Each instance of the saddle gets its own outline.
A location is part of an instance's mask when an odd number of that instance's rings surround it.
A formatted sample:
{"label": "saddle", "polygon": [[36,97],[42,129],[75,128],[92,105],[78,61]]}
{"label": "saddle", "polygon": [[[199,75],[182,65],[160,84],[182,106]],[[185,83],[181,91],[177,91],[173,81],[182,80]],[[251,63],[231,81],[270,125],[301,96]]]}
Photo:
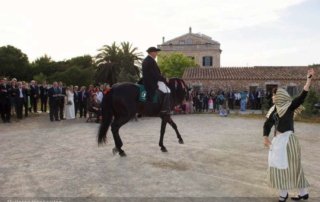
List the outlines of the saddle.
{"label": "saddle", "polygon": [[[137,84],[137,85],[139,88],[139,101],[142,102],[147,102],[147,93],[145,89],[145,86],[141,84]],[[159,93],[156,92],[153,97],[152,99],[152,103],[157,104],[158,104],[160,100],[159,99],[160,96]]]}

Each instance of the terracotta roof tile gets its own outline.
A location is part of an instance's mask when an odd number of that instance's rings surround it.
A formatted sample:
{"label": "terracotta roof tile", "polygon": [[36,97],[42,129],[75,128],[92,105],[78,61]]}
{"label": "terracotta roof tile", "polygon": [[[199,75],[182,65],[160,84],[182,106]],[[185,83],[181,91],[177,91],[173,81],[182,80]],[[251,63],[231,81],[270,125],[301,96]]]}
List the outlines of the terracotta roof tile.
{"label": "terracotta roof tile", "polygon": [[[232,67],[210,68],[187,68],[183,75],[183,79],[202,80],[210,80],[214,79],[225,80],[282,80],[287,79],[298,80],[306,78],[306,72],[309,66],[257,66],[253,67]],[[320,67],[314,67],[316,72],[320,72]],[[320,79],[319,76],[314,79]]]}

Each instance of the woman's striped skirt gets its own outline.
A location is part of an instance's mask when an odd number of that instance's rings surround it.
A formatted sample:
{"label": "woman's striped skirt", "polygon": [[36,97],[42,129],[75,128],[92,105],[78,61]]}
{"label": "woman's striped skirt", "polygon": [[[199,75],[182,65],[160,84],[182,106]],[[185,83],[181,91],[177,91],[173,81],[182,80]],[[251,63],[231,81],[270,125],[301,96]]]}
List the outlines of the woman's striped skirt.
{"label": "woman's striped skirt", "polygon": [[288,143],[286,149],[287,147],[288,167],[285,169],[281,169],[269,166],[268,171],[268,181],[269,185],[273,188],[284,190],[286,190],[298,188],[304,188],[309,187],[309,184],[306,178],[305,178],[303,170],[301,164],[301,151],[299,143],[297,137],[292,133],[289,137]]}

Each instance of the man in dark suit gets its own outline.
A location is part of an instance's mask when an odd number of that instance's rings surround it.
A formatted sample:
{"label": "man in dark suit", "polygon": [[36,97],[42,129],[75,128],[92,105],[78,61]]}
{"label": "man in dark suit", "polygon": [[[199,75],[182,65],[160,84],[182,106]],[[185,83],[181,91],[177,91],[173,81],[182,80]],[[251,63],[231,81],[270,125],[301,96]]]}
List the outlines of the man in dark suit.
{"label": "man in dark suit", "polygon": [[79,93],[78,86],[74,86],[74,101],[75,113],[75,117],[77,117],[77,113],[79,108]]}
{"label": "man in dark suit", "polygon": [[42,82],[44,83],[40,86],[40,94],[41,110],[42,112],[46,112],[47,111],[47,107],[48,91],[48,87],[46,82]]}
{"label": "man in dark suit", "polygon": [[5,78],[4,77],[1,81],[0,86],[0,107],[1,117],[4,123],[10,123],[11,113],[11,105],[10,98],[11,94],[10,87],[7,83],[7,79]]}
{"label": "man in dark suit", "polygon": [[18,82],[17,84],[18,88],[14,89],[15,93],[16,102],[17,110],[17,117],[18,119],[22,119],[23,109],[23,105],[24,107],[25,102],[27,102],[27,100],[26,89],[23,89],[22,84],[22,82]]}
{"label": "man in dark suit", "polygon": [[156,61],[155,60],[159,51],[162,51],[159,49],[154,47],[150,47],[147,51],[148,55],[144,60],[142,64],[143,83],[144,83],[146,91],[147,91],[147,99],[148,101],[152,101],[155,94],[158,93],[160,96],[160,100],[162,101],[161,106],[161,112],[162,114],[166,114],[170,113],[170,90],[167,86],[166,83],[167,83],[166,79],[162,76],[159,68]]}
{"label": "man in dark suit", "polygon": [[32,79],[30,86],[30,100],[31,106],[33,109],[34,113],[37,113],[37,107],[39,95],[39,88],[35,81],[33,80]]}
{"label": "man in dark suit", "polygon": [[78,92],[79,104],[79,106],[80,118],[84,117],[85,119],[87,112],[87,106],[89,94],[86,90],[86,87],[84,86],[82,86],[80,92]]}
{"label": "man in dark suit", "polygon": [[60,89],[58,87],[58,83],[56,82],[54,82],[52,87],[48,90],[49,103],[50,113],[49,112],[50,120],[53,121],[55,120],[58,121],[60,120],[58,116],[59,104]]}
{"label": "man in dark suit", "polygon": [[59,112],[60,120],[63,120],[64,118],[64,112],[65,98],[66,94],[65,87],[63,87],[63,84],[60,80],[58,87],[60,91],[59,102]]}
{"label": "man in dark suit", "polygon": [[233,110],[234,108],[234,101],[235,99],[234,92],[230,91],[227,93],[228,105],[228,107]]}
{"label": "man in dark suit", "polygon": [[15,78],[14,77],[11,81],[10,86],[11,98],[10,96],[11,109],[14,108],[14,112],[12,109],[11,112],[11,116],[15,113],[17,117],[17,98],[16,94],[18,87],[17,83],[17,79]]}
{"label": "man in dark suit", "polygon": [[28,101],[29,102],[28,100],[30,99],[30,89],[28,85],[28,83],[24,82],[22,82],[22,88],[25,90],[26,94],[26,99],[24,103],[25,118],[26,117],[28,117],[29,109],[29,105]]}

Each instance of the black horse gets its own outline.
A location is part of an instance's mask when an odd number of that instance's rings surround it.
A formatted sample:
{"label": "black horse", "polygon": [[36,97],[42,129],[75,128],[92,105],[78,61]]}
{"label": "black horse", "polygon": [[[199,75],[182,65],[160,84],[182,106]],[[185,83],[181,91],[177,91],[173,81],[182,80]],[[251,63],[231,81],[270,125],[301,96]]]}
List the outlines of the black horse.
{"label": "black horse", "polygon": [[[132,83],[116,83],[108,93],[104,95],[102,102],[102,120],[98,134],[98,144],[100,145],[106,142],[106,135],[110,124],[115,144],[115,148],[113,149],[113,153],[119,153],[120,156],[126,156],[125,152],[121,148],[123,144],[119,134],[119,129],[137,114],[148,116],[158,116],[162,119],[159,144],[162,152],[167,152],[166,148],[163,144],[163,140],[166,126],[168,122],[175,131],[180,144],[184,143],[175,123],[174,123],[169,114],[160,114],[161,104],[160,106],[161,100],[157,103],[149,102],[143,102],[139,101],[139,85]],[[187,93],[187,87],[182,79],[173,78],[168,81],[168,86],[171,90],[170,103],[171,108],[180,104],[185,100]]]}

